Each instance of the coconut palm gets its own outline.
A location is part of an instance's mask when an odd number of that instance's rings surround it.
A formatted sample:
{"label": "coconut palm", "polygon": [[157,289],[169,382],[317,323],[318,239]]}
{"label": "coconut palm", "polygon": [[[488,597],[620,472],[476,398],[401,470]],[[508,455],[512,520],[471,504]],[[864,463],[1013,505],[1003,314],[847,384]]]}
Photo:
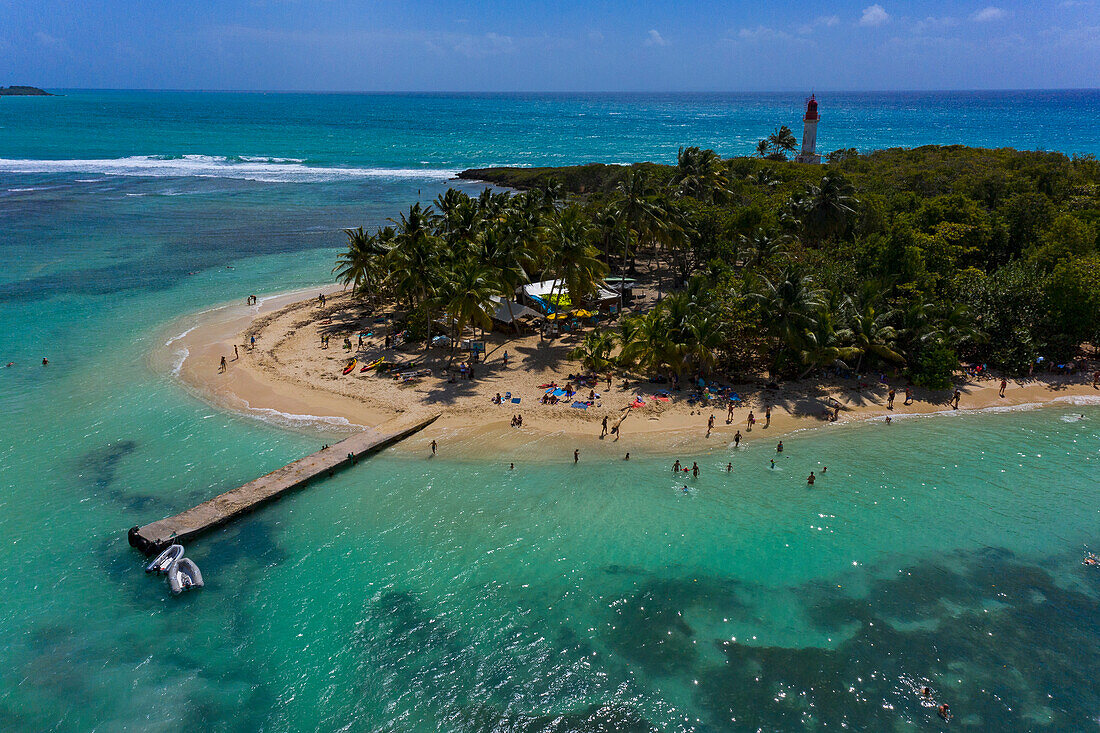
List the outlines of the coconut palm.
{"label": "coconut palm", "polygon": [[763,326],[773,342],[773,373],[780,370],[785,362],[784,357],[792,353],[798,355],[806,348],[810,334],[817,327],[820,314],[824,307],[821,291],[815,288],[812,278],[792,268],[785,268],[774,281],[760,276],[757,291],[748,295],[748,301],[759,309]]}
{"label": "coconut palm", "polygon": [[622,343],[619,359],[620,364],[627,366],[636,366],[643,369],[658,369],[668,363],[669,347],[667,322],[662,308],[655,308],[647,313],[626,318],[620,328],[620,336]]}
{"label": "coconut palm", "polygon": [[527,269],[531,266],[533,259],[530,248],[526,247],[521,239],[510,235],[502,227],[492,227],[485,230],[480,240],[482,260],[494,274],[494,281],[499,295],[504,299],[509,314],[509,318],[518,336],[520,326],[514,317],[512,304],[516,296],[516,289],[529,281]]}
{"label": "coconut palm", "polygon": [[728,195],[728,183],[721,159],[713,150],[703,150],[697,147],[679,148],[677,171],[672,180],[672,184],[679,195],[693,197],[701,201],[711,203]]}
{"label": "coconut palm", "polygon": [[774,234],[762,228],[758,228],[749,235],[739,235],[741,249],[748,252],[748,259],[745,266],[752,268],[758,268],[769,262],[775,262],[786,255],[785,245],[790,241],[788,236],[780,234]]}
{"label": "coconut palm", "polygon": [[768,144],[773,150],[776,155],[783,156],[787,153],[794,152],[797,148],[797,140],[792,132],[788,127],[784,125],[775,130],[767,139]]}
{"label": "coconut palm", "polygon": [[599,253],[592,243],[595,233],[583,211],[575,204],[562,210],[547,228],[546,233],[552,272],[557,280],[556,293],[551,293],[550,304],[556,309],[563,290],[568,290],[572,303],[576,303],[595,294],[599,283],[607,272],[606,266],[598,257]]}
{"label": "coconut palm", "polygon": [[[615,189],[614,209],[622,222],[631,232],[633,240],[640,244],[657,240],[665,226],[664,219],[665,213],[660,205],[654,202],[655,192],[647,175],[639,170],[631,169]],[[627,257],[627,250],[624,243],[624,258]]]}
{"label": "coconut palm", "polygon": [[765,158],[769,153],[770,146],[767,139],[762,139],[756,144],[755,151],[756,155],[761,158]]}
{"label": "coconut palm", "polygon": [[581,344],[570,352],[570,358],[579,360],[588,368],[594,371],[602,371],[612,366],[613,362],[610,356],[615,344],[615,340],[613,334],[602,329],[597,328],[586,334]]}
{"label": "coconut palm", "polygon": [[339,256],[333,271],[338,281],[343,283],[345,287],[350,286],[357,292],[366,292],[373,295],[385,273],[384,260],[389,251],[389,242],[393,236],[393,229],[388,226],[384,237],[381,230],[375,234],[368,234],[360,227],[356,229],[345,229],[348,240],[348,249]]}
{"label": "coconut palm", "polygon": [[871,355],[882,360],[898,364],[905,364],[905,357],[894,348],[899,332],[888,323],[894,314],[888,310],[884,312],[877,310],[873,301],[869,299],[860,303],[848,298],[850,310],[847,316],[847,327],[839,330],[837,334],[838,340],[848,344],[859,356],[855,367],[857,372],[861,369],[865,356]]}
{"label": "coconut palm", "polygon": [[451,346],[451,360],[453,360],[463,332],[468,325],[474,325],[484,330],[491,328],[492,296],[496,294],[497,289],[494,284],[492,270],[477,259],[469,258],[459,263],[438,290],[439,305],[444,308],[454,328]]}
{"label": "coconut palm", "polygon": [[817,239],[835,238],[845,230],[855,213],[854,207],[858,202],[854,197],[854,187],[841,174],[825,174],[818,185],[809,185],[804,195],[796,200],[792,210],[797,212],[802,224],[803,230]]}

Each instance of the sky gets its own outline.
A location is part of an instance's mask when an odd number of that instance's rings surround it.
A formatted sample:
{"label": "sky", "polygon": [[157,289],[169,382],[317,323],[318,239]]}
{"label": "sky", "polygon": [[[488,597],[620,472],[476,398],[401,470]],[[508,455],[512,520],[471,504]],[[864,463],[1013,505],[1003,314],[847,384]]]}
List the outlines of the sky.
{"label": "sky", "polygon": [[51,88],[100,88],[367,91],[794,91],[1100,88],[1100,0],[984,0],[977,2],[847,2],[745,2],[737,0],[686,2],[468,0],[463,1],[397,0],[0,0],[0,85],[27,84]]}

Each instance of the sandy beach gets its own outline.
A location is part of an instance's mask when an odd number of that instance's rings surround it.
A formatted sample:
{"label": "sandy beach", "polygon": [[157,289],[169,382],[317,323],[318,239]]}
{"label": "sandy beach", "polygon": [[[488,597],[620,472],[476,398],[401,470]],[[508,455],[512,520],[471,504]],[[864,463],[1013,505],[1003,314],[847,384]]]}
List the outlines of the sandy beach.
{"label": "sandy beach", "polygon": [[[539,403],[548,383],[567,384],[570,374],[585,371],[567,356],[580,336],[541,341],[538,335],[486,334],[486,354],[471,379],[443,373],[450,352],[444,347],[385,350],[374,315],[336,285],[264,298],[255,306],[227,305],[187,318],[173,326],[174,335],[152,356],[155,368],[172,372],[201,397],[221,406],[292,427],[349,430],[443,414],[432,427],[404,444],[401,450],[422,451],[435,439],[451,455],[477,459],[518,460],[539,455],[571,455],[572,448],[604,456],[725,450],[739,430],[744,444],[776,440],[797,430],[952,412],[950,392],[914,388],[914,401],[906,406],[903,381],[898,380],[893,411],[887,408],[888,384],[879,383],[859,389],[853,380],[786,382],[777,389],[766,389],[763,381],[730,385],[743,399],[728,424],[725,400],[689,403],[687,387],[665,403],[653,397],[670,386],[615,376],[609,389],[605,380],[593,388],[578,387],[575,399],[582,400],[596,392],[595,404],[583,410],[572,406],[572,398],[551,406]],[[1100,400],[1088,377],[1080,374],[1009,381],[1004,399],[998,396],[1000,379],[958,380],[961,413],[992,409],[1020,409],[1056,402],[1084,404]],[[403,363],[402,371],[429,369],[431,374],[406,381],[358,367],[380,357]],[[620,423],[620,436],[600,437],[605,416],[611,426]],[[823,417],[833,404],[841,405],[836,422]],[[348,376],[341,371],[351,356],[359,361]],[[497,393],[521,400],[494,404]],[[511,428],[512,415],[522,415],[523,427]],[[351,335],[352,350],[342,348],[344,335]],[[715,426],[708,439],[707,422],[713,413]],[[321,334],[330,334],[330,346],[321,347]],[[322,291],[328,296],[323,308],[316,297]],[[367,334],[363,348],[358,348],[358,333]],[[224,373],[218,368],[222,355],[228,359]],[[750,411],[756,415],[755,427],[747,425]],[[765,422],[766,407],[772,406],[770,425]],[[455,371],[464,357],[461,351],[454,362]],[[645,405],[629,408],[637,396]]]}

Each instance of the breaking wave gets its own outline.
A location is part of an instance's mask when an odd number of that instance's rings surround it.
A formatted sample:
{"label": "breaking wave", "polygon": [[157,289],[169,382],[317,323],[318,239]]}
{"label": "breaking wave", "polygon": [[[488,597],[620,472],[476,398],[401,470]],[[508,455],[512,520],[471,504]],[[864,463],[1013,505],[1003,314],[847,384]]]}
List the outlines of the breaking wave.
{"label": "breaking wave", "polygon": [[71,173],[145,177],[192,177],[227,178],[267,182],[296,183],[311,183],[361,179],[408,179],[445,180],[455,177],[459,169],[326,167],[306,165],[301,159],[242,156],[223,157],[200,155],[176,156],[134,156],[111,159],[61,160],[29,159],[0,159],[0,173],[46,174],[51,173]]}

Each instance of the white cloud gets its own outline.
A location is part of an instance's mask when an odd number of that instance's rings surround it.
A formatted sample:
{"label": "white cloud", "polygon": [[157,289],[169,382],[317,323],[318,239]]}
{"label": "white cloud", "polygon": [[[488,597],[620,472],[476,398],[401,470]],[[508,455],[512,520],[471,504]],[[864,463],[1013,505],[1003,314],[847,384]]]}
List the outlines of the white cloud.
{"label": "white cloud", "polygon": [[871,27],[879,26],[887,22],[891,17],[880,4],[873,4],[863,10],[862,15],[859,21],[859,25]]}
{"label": "white cloud", "polygon": [[809,23],[799,26],[798,33],[804,35],[808,35],[812,33],[816,30],[823,27],[832,27],[840,24],[840,18],[834,14],[830,16],[823,16],[816,18]]}
{"label": "white cloud", "polygon": [[667,46],[669,42],[665,39],[662,36],[656,29],[649,30],[645,45],[650,46]]}
{"label": "white cloud", "polygon": [[743,28],[738,31],[737,36],[738,40],[753,42],[759,41],[782,40],[786,40],[791,38],[790,34],[785,32],[761,25],[754,28]]}
{"label": "white cloud", "polygon": [[931,17],[931,16],[916,22],[913,26],[913,30],[915,34],[924,34],[930,32],[938,32],[958,25],[958,20],[950,16],[940,17]]}
{"label": "white cloud", "polygon": [[978,11],[971,16],[973,21],[980,22],[987,22],[1000,20],[1005,18],[1007,14],[1003,9],[993,6],[989,6],[979,11]]}

